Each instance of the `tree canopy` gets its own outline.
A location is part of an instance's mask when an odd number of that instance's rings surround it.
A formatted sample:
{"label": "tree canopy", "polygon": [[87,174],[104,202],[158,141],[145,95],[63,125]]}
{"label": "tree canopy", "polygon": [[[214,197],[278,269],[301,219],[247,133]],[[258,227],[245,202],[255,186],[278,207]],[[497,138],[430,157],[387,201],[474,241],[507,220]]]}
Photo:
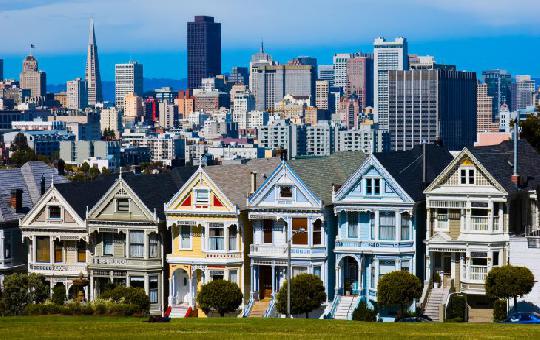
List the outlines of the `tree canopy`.
{"label": "tree canopy", "polygon": [[[326,299],[325,289],[322,281],[318,276],[311,274],[300,274],[291,279],[291,314],[305,314],[306,318],[308,318],[309,312],[321,307],[322,303],[324,303]],[[277,302],[276,306],[278,311],[283,314],[287,314],[287,292],[288,282],[285,282],[277,294]]]}
{"label": "tree canopy", "polygon": [[242,302],[243,295],[237,284],[229,281],[221,280],[213,280],[202,286],[200,291],[197,296],[197,302],[200,308],[207,314],[211,311],[215,311],[219,313],[222,318],[227,313],[236,311]]}
{"label": "tree canopy", "polygon": [[421,298],[422,292],[422,283],[418,277],[406,271],[394,271],[384,275],[379,279],[378,286],[377,299],[378,303],[384,306],[399,306],[400,308],[401,316],[404,315],[405,307],[411,305],[415,299]]}
{"label": "tree canopy", "polygon": [[534,275],[529,269],[525,267],[506,265],[507,266],[493,267],[488,274],[486,278],[486,291],[487,295],[494,297],[507,299],[513,297],[514,299],[514,308],[517,308],[517,297],[527,294],[531,291],[534,285]]}

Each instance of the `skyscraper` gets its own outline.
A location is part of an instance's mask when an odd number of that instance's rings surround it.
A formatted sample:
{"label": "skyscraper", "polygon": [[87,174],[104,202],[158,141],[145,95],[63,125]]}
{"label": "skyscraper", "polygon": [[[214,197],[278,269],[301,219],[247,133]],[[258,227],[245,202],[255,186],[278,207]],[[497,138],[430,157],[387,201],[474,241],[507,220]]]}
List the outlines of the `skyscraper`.
{"label": "skyscraper", "polygon": [[316,83],[316,91],[315,106],[319,109],[324,110],[328,110],[329,108],[329,98],[330,90],[329,81],[327,80],[317,80]]}
{"label": "skyscraper", "polygon": [[488,95],[492,97],[493,103],[492,107],[493,115],[493,119],[495,120],[499,119],[499,114],[500,108],[502,104],[507,104],[510,108],[512,107],[511,98],[511,89],[512,83],[511,74],[504,70],[497,69],[484,71],[482,73],[484,80],[488,87]]}
{"label": "skyscraper", "polygon": [[86,80],[79,78],[75,79],[67,82],[66,91],[66,108],[74,110],[80,110],[86,108],[87,104],[88,104],[87,97],[88,92],[87,87]]}
{"label": "skyscraper", "polygon": [[524,109],[528,106],[533,105],[533,96],[535,89],[535,80],[529,75],[515,75],[515,81],[512,85],[512,97],[511,101],[512,105],[511,110],[514,111],[520,109]]}
{"label": "skyscraper", "polygon": [[214,22],[214,18],[209,16],[195,16],[194,21],[187,23],[188,79],[188,87],[192,89],[199,88],[202,78],[212,77],[221,74],[221,24]]}
{"label": "skyscraper", "polygon": [[492,97],[488,95],[488,88],[487,84],[478,84],[477,89],[477,133],[490,132],[499,132],[499,122],[493,122],[492,109],[493,102],[492,101]]}
{"label": "skyscraper", "polygon": [[360,103],[361,109],[372,105],[373,98],[372,94],[373,86],[373,59],[371,55],[356,55],[347,60],[347,67],[346,71],[347,79],[347,85],[344,93],[349,96],[355,94],[357,95]]}
{"label": "skyscraper", "polygon": [[333,70],[334,82],[333,86],[337,87],[341,87],[345,91],[347,84],[347,64],[349,59],[353,57],[353,54],[347,53],[341,53],[333,55]]}
{"label": "skyscraper", "polygon": [[329,82],[329,86],[332,87],[334,86],[334,72],[333,65],[319,65],[318,68],[318,80],[325,80]]}
{"label": "skyscraper", "polygon": [[388,107],[389,116],[388,120],[392,151],[409,150],[421,142],[431,143],[440,141],[451,150],[460,150],[466,146],[472,146],[476,139],[477,125],[476,121],[477,109],[477,100],[476,95],[477,87],[476,72],[450,71],[433,69],[435,70],[402,70],[388,71],[388,95],[385,100],[380,100],[379,103]]}
{"label": "skyscraper", "polygon": [[142,96],[143,92],[143,65],[138,63],[135,61],[131,61],[124,64],[116,64],[115,69],[115,106],[120,109],[123,109],[125,104],[124,99],[126,95],[131,94]]}
{"label": "skyscraper", "polygon": [[93,18],[90,20],[89,39],[87,54],[86,69],[85,78],[87,85],[88,93],[87,97],[89,106],[94,106],[95,104],[103,101],[102,92],[102,87],[99,67],[98,50],[96,42]]}
{"label": "skyscraper", "polygon": [[37,59],[31,54],[24,59],[22,67],[22,71],[20,74],[20,85],[21,89],[26,89],[30,91],[30,97],[35,98],[41,97],[46,95],[46,76],[45,72],[38,70],[38,64]]}
{"label": "skyscraper", "polygon": [[402,37],[397,38],[393,41],[388,41],[380,37],[375,39],[374,44],[374,90],[373,90],[375,114],[375,119],[379,124],[380,130],[388,130],[388,106],[386,106],[388,102],[388,71],[393,70],[408,70],[408,47],[407,40]]}

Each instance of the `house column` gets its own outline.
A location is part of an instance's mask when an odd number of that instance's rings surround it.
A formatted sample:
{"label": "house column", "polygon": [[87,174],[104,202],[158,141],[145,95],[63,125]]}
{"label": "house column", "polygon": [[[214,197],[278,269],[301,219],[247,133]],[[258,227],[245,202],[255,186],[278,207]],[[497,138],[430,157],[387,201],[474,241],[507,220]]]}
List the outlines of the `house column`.
{"label": "house column", "polygon": [[148,273],[145,273],[144,276],[144,289],[147,295],[149,295],[149,278]]}
{"label": "house column", "polygon": [[[431,210],[428,205],[426,211],[426,221],[427,219],[426,228],[426,233],[425,240],[429,240],[433,231],[434,226],[432,225],[432,221]],[[412,236],[412,213],[411,216],[411,223],[410,236]]]}
{"label": "house column", "polygon": [[374,224],[374,228],[375,236],[374,240],[378,241],[379,239],[379,211],[380,210],[376,209],[374,218],[375,218]]}
{"label": "house column", "polygon": [[[129,258],[129,252],[130,244],[129,237],[129,233],[126,229],[125,236],[125,257],[128,258]],[[113,254],[114,252],[114,241],[113,243]]]}
{"label": "house column", "polygon": [[401,215],[399,210],[395,210],[395,229],[396,227],[395,234],[395,240],[399,242],[401,234],[400,236],[401,216]]}
{"label": "house column", "polygon": [[148,231],[144,231],[144,259],[147,260],[149,256],[149,242],[150,232]]}
{"label": "house column", "polygon": [[207,251],[209,249],[208,245],[209,235],[209,223],[205,223],[204,228],[204,241],[202,249]]}
{"label": "house column", "polygon": [[94,288],[94,280],[93,273],[94,272],[90,271],[89,276],[89,299],[90,301],[94,301],[94,297],[95,293]]}
{"label": "house column", "polygon": [[175,277],[174,272],[172,272],[169,281],[169,292],[168,301],[168,305],[171,306],[173,305],[174,287],[174,285]]}
{"label": "house column", "polygon": [[224,224],[224,249],[225,251],[229,251],[230,247],[229,240],[229,229],[231,224],[230,223],[228,224]]}
{"label": "house column", "polygon": [[451,274],[450,278],[453,279],[455,279],[456,275],[456,267],[455,269],[456,263],[456,254],[457,253],[453,252],[451,254]]}
{"label": "house column", "polygon": [[432,252],[428,249],[427,249],[425,257],[425,281],[429,281],[431,279],[432,273],[431,275],[432,271],[431,265],[432,266],[431,260]]}
{"label": "house column", "polygon": [[[250,264],[250,293],[253,293],[255,290],[256,292],[255,279],[254,265]],[[251,296],[250,297],[251,299]]]}
{"label": "house column", "polygon": [[[498,207],[499,205],[498,214],[498,220],[499,224],[498,229],[500,232],[505,232],[504,227],[504,222],[503,205],[506,203],[500,202],[499,201]],[[537,216],[537,221],[538,219],[538,214]]]}
{"label": "house column", "polygon": [[54,254],[55,256],[55,252],[54,241],[55,243],[54,237],[50,237],[50,263],[55,263],[55,259]]}
{"label": "house column", "polygon": [[312,218],[308,216],[307,221],[307,228],[306,232],[308,233],[308,246],[311,247],[313,246],[313,222],[314,222]]}
{"label": "house column", "polygon": [[494,202],[490,199],[488,203],[488,225],[488,230],[491,234],[493,231],[494,212]]}
{"label": "house column", "polygon": [[276,264],[272,263],[271,267],[272,275],[271,273],[272,279],[272,292],[274,293],[276,290],[276,276],[275,265]]}

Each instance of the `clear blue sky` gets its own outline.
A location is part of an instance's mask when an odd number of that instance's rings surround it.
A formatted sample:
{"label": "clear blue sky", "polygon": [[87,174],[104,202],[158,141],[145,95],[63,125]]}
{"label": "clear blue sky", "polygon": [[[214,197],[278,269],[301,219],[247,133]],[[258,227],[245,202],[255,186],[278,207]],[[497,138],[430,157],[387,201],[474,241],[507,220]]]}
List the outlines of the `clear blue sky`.
{"label": "clear blue sky", "polygon": [[338,52],[371,51],[372,40],[378,36],[392,37],[403,36],[408,37],[411,53],[434,55],[439,62],[457,64],[460,69],[479,71],[489,68],[506,68],[514,74],[530,74],[540,76],[538,57],[540,53],[540,1],[534,0],[274,0],[151,0],[0,0],[0,30],[5,33],[0,40],[0,58],[5,58],[5,72],[7,77],[18,77],[23,57],[28,53],[30,42],[36,45],[35,54],[50,83],[62,83],[66,80],[83,75],[88,34],[88,18],[94,17],[103,79],[112,81],[115,63],[133,59],[144,63],[145,77],[178,79],[186,77],[186,23],[195,15],[213,15],[222,25],[223,71],[228,71],[232,65],[248,65],[250,54],[257,50],[261,39],[264,39],[266,50],[282,63],[297,55],[310,55],[318,58],[320,64],[330,63],[333,54]]}

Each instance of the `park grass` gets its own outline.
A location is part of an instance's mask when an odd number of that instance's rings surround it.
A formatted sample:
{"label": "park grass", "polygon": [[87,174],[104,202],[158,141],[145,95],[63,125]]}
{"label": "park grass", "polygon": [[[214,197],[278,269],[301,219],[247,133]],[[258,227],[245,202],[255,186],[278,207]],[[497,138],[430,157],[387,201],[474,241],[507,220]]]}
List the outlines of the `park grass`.
{"label": "park grass", "polygon": [[241,319],[235,318],[175,319],[168,323],[146,323],[144,319],[129,317],[67,316],[22,316],[20,317],[0,317],[0,339],[47,338],[63,339],[94,338],[108,338],[123,339],[145,338],[218,339],[267,339],[272,338],[309,339],[338,338],[342,339],[411,338],[464,339],[504,339],[511,338],[536,339],[540,338],[540,325],[524,325],[448,323],[371,323],[331,320],[296,319],[292,320],[278,319]]}

